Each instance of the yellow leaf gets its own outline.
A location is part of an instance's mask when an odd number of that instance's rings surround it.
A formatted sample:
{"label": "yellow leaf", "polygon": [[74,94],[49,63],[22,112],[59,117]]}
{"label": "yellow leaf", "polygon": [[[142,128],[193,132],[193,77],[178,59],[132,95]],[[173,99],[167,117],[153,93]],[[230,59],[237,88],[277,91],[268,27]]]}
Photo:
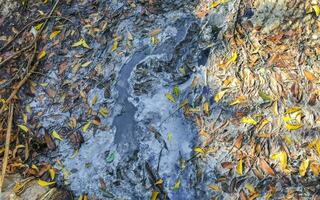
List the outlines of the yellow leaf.
{"label": "yellow leaf", "polygon": [[27,113],[31,113],[31,109],[29,104],[27,104],[25,110],[26,108],[26,111]]}
{"label": "yellow leaf", "polygon": [[51,40],[57,36],[61,31],[59,30],[55,31],[54,31],[50,34],[49,39]]}
{"label": "yellow leaf", "polygon": [[318,15],[319,17],[320,11],[320,7],[317,5],[313,5],[312,7],[317,17]]}
{"label": "yellow leaf", "polygon": [[172,141],[173,135],[171,132],[169,132],[167,138],[168,136],[168,142],[170,143]]}
{"label": "yellow leaf", "polygon": [[236,170],[237,174],[241,176],[242,176],[243,172],[243,161],[244,160],[240,159],[237,165]]}
{"label": "yellow leaf", "polygon": [[296,130],[301,128],[302,127],[304,126],[301,124],[285,124],[285,127],[289,130]]}
{"label": "yellow leaf", "polygon": [[83,200],[83,195],[81,194],[78,199],[79,200]]}
{"label": "yellow leaf", "polygon": [[79,41],[74,43],[71,47],[75,47],[82,46],[86,48],[91,49],[89,45],[87,43],[82,37]]}
{"label": "yellow leaf", "polygon": [[54,130],[51,135],[55,138],[59,140],[63,141],[63,140],[59,134]]}
{"label": "yellow leaf", "polygon": [[270,123],[270,121],[266,119],[262,120],[262,121],[257,129],[257,133],[258,132],[265,126],[269,123]]}
{"label": "yellow leaf", "polygon": [[198,153],[203,154],[205,153],[203,149],[199,147],[197,147],[193,150]]}
{"label": "yellow leaf", "polygon": [[289,146],[293,143],[292,139],[287,135],[286,134],[283,138],[284,140],[287,144]]}
{"label": "yellow leaf", "polygon": [[47,87],[48,85],[48,83],[44,82],[46,83],[43,83],[39,84],[43,87]]}
{"label": "yellow leaf", "polygon": [[209,115],[209,103],[207,102],[206,101],[203,105],[203,110],[206,115]]}
{"label": "yellow leaf", "polygon": [[300,176],[303,176],[301,177],[305,176],[307,169],[309,165],[309,159],[307,159],[303,161],[302,162],[299,168],[299,172]]}
{"label": "yellow leaf", "polygon": [[43,187],[49,186],[55,184],[54,180],[53,182],[48,182],[40,179],[37,181],[40,186]]}
{"label": "yellow leaf", "polygon": [[287,155],[285,151],[281,151],[280,153],[274,154],[271,155],[271,159],[275,160],[279,160],[280,162],[280,169],[283,171],[287,169]]}
{"label": "yellow leaf", "polygon": [[28,118],[26,114],[23,113],[22,115],[23,117],[24,124],[28,124],[27,123]]}
{"label": "yellow leaf", "polygon": [[272,194],[268,192],[266,195],[265,200],[269,200],[272,196]]}
{"label": "yellow leaf", "polygon": [[283,122],[288,122],[294,120],[294,119],[288,116],[285,116],[281,117],[281,118]]}
{"label": "yellow leaf", "polygon": [[220,191],[221,189],[219,185],[216,185],[210,184],[208,187],[213,190],[216,191]]}
{"label": "yellow leaf", "polygon": [[254,118],[248,117],[243,117],[241,120],[242,123],[256,125],[257,123],[258,122],[253,119]]}
{"label": "yellow leaf", "polygon": [[83,200],[88,200],[88,195],[86,193],[83,197]]}
{"label": "yellow leaf", "polygon": [[242,103],[246,101],[246,97],[244,96],[240,96],[238,97],[232,101],[229,105],[231,106]]}
{"label": "yellow leaf", "polygon": [[54,168],[50,168],[49,171],[49,175],[50,173],[51,180],[54,180],[55,176],[55,173]]}
{"label": "yellow leaf", "polygon": [[106,117],[108,115],[109,111],[106,107],[100,107],[99,112],[103,117]]}
{"label": "yellow leaf", "polygon": [[253,185],[251,184],[246,184],[245,187],[248,191],[252,194],[256,193],[256,191]]}
{"label": "yellow leaf", "polygon": [[88,121],[83,127],[82,129],[84,133],[85,132],[86,132],[90,126],[91,125],[91,121]]}
{"label": "yellow leaf", "polygon": [[81,63],[81,67],[88,67],[92,62],[93,61],[88,61],[82,64]]}
{"label": "yellow leaf", "polygon": [[227,91],[228,90],[224,90],[219,92],[215,95],[214,99],[217,104],[223,97]]}
{"label": "yellow leaf", "polygon": [[31,168],[37,170],[35,171],[39,172],[39,168],[34,164],[32,164]]}
{"label": "yellow leaf", "polygon": [[218,1],[216,1],[212,3],[211,6],[212,9],[215,8],[220,5],[220,2]]}
{"label": "yellow leaf", "polygon": [[39,23],[41,24],[37,24],[35,27],[35,28],[37,31],[40,30],[43,24],[44,23]]}
{"label": "yellow leaf", "polygon": [[183,171],[186,167],[186,160],[184,158],[181,162],[181,168]]}
{"label": "yellow leaf", "polygon": [[174,102],[172,103],[176,103],[175,99],[172,94],[168,92],[168,93],[165,94],[165,95],[169,101]]}
{"label": "yellow leaf", "polygon": [[42,50],[38,56],[38,60],[39,60],[45,57],[46,55],[46,51],[44,50]]}
{"label": "yellow leaf", "polygon": [[22,130],[27,133],[28,131],[28,127],[24,125],[18,125],[18,127]]}
{"label": "yellow leaf", "polygon": [[92,106],[96,104],[97,100],[97,96],[96,94],[93,98],[91,104],[92,102]]}
{"label": "yellow leaf", "polygon": [[301,111],[301,108],[299,107],[294,106],[296,107],[292,107],[287,110],[286,113],[287,114],[295,113],[296,112]]}
{"label": "yellow leaf", "polygon": [[155,182],[155,185],[161,185],[163,183],[163,179],[159,179],[159,180]]}
{"label": "yellow leaf", "polygon": [[228,63],[229,64],[230,64],[236,61],[238,57],[237,50],[234,50],[231,57],[229,58]]}
{"label": "yellow leaf", "polygon": [[180,188],[181,183],[180,178],[179,181],[178,179],[173,187],[173,190],[176,190]]}
{"label": "yellow leaf", "polygon": [[152,192],[151,200],[156,200],[158,196],[159,192],[155,191]]}
{"label": "yellow leaf", "polygon": [[114,51],[118,48],[118,40],[115,39],[111,50]]}

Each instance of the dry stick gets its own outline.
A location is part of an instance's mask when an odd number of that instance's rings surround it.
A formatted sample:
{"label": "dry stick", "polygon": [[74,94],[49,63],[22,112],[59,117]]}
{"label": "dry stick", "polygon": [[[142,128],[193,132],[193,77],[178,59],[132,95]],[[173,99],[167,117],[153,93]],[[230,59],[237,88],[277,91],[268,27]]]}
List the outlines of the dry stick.
{"label": "dry stick", "polygon": [[11,131],[12,127],[13,111],[13,104],[10,104],[8,119],[8,123],[6,135],[5,145],[5,149],[4,156],[2,162],[2,169],[0,183],[0,192],[1,194],[3,184],[6,171],[8,160],[9,149],[10,143]]}
{"label": "dry stick", "polygon": [[2,47],[0,48],[0,52],[7,48],[12,42],[28,28],[34,24],[43,20],[53,18],[59,18],[64,19],[72,23],[74,23],[71,20],[65,17],[59,16],[50,16],[48,17],[43,17],[39,19],[34,20],[29,23],[22,28],[15,36]]}
{"label": "dry stick", "polygon": [[[18,84],[15,88],[14,90],[9,97],[2,106],[0,110],[0,115],[2,114],[5,109],[7,104],[13,99],[20,89],[26,82],[32,74],[35,69],[36,69],[37,65],[37,63],[35,63],[25,76]],[[27,70],[31,65],[35,57],[37,50],[37,43],[40,37],[40,36],[49,20],[49,18],[44,22],[44,23],[37,35],[34,41],[30,46],[33,46],[34,44],[34,51],[32,56],[29,61],[27,66]],[[57,0],[50,12],[48,17],[51,17],[51,15],[52,15],[60,0]]]}

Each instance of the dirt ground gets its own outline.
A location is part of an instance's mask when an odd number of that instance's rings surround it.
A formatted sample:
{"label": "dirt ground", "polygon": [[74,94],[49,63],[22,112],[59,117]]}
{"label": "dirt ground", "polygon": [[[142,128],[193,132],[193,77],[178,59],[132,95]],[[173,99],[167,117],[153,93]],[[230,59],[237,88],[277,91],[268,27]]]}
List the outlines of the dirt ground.
{"label": "dirt ground", "polygon": [[116,0],[50,1],[0,1],[0,52],[0,149],[2,168],[1,184],[2,198],[9,199],[237,199],[319,199],[320,146],[319,129],[319,55],[320,5],[318,1],[286,0],[222,0],[176,1],[140,0],[120,1]]}

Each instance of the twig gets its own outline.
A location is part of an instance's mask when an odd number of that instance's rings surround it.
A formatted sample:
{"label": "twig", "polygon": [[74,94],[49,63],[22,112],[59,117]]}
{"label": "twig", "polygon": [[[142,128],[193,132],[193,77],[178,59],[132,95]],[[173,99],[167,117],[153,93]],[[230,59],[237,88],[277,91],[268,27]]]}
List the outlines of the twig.
{"label": "twig", "polygon": [[8,119],[8,122],[6,135],[5,146],[5,150],[2,162],[2,170],[0,182],[0,192],[1,194],[3,184],[6,171],[8,160],[9,149],[10,143],[11,131],[12,127],[13,111],[13,104],[10,104]]}
{"label": "twig", "polygon": [[9,97],[2,106],[0,110],[0,115],[2,114],[5,109],[7,104],[13,99],[20,89],[26,82],[32,74],[35,69],[36,69],[38,62],[33,65],[29,71],[28,70],[29,68],[32,64],[35,57],[36,57],[37,47],[38,40],[40,39],[41,33],[42,33],[50,18],[48,18],[52,15],[60,0],[57,0],[53,7],[52,8],[48,16],[48,17],[39,31],[36,37],[30,46],[34,46],[34,49],[33,54],[29,60],[28,62],[27,69],[27,73],[25,76],[18,84],[15,88],[13,92],[11,93]]}
{"label": "twig", "polygon": [[13,41],[17,39],[17,37],[21,35],[25,30],[34,24],[42,21],[46,19],[55,18],[59,18],[64,19],[72,23],[74,23],[71,20],[65,17],[61,16],[51,16],[47,17],[43,17],[32,21],[23,27],[15,36],[2,47],[0,48],[0,52],[1,52],[7,48]]}

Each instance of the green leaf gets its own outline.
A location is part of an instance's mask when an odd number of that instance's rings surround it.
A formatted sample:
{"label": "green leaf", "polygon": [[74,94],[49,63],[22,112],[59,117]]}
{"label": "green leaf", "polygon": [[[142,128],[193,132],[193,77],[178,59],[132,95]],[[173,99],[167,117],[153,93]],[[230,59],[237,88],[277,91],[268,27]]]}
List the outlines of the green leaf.
{"label": "green leaf", "polygon": [[106,159],[107,164],[108,163],[112,163],[114,161],[115,157],[115,152],[111,152],[111,154],[110,152]]}
{"label": "green leaf", "polygon": [[168,142],[171,142],[173,137],[173,135],[170,131],[168,134]]}
{"label": "green leaf", "polygon": [[262,91],[258,91],[260,92],[258,93],[261,98],[265,101],[271,101],[272,99],[272,97],[271,97],[266,93]]}
{"label": "green leaf", "polygon": [[180,94],[180,90],[178,86],[174,86],[173,91],[173,93],[176,94],[174,95],[178,97]]}
{"label": "green leaf", "polygon": [[23,125],[18,125],[18,127],[22,130],[27,133],[29,131],[27,126]]}

